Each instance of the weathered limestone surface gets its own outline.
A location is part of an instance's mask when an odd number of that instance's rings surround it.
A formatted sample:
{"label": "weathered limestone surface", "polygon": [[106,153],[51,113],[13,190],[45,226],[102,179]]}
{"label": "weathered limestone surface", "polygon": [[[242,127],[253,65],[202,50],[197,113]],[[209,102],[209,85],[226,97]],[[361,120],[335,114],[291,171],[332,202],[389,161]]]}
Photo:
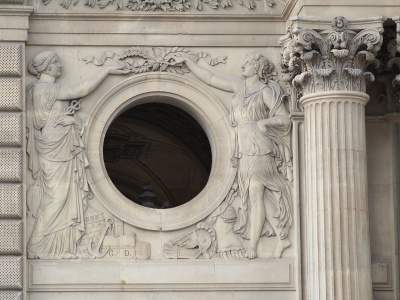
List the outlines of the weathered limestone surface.
{"label": "weathered limestone surface", "polygon": [[10,5],[21,3],[23,1],[6,1],[9,5],[5,6],[0,2],[0,126],[0,258],[0,299],[22,299],[24,285],[24,263],[25,259],[24,230],[24,195],[23,191],[24,171],[23,131],[24,127],[24,94],[23,90],[24,72],[25,41],[27,40],[28,18],[33,8],[27,7]]}
{"label": "weathered limestone surface", "polygon": [[355,92],[338,92],[321,92],[306,96],[301,99],[305,112],[306,152],[306,178],[307,220],[305,229],[308,233],[306,271],[307,282],[306,299],[372,299],[371,290],[368,209],[366,182],[366,160],[364,107],[369,98],[366,94]]}
{"label": "weathered limestone surface", "polygon": [[[397,300],[399,296],[399,166],[399,62],[394,25],[400,22],[400,5],[394,0],[378,3],[374,1],[261,0],[118,0],[112,1],[0,0],[0,299],[188,299],[360,299]],[[171,209],[155,210],[132,203],[114,186],[107,173],[103,157],[103,141],[109,125],[125,110],[150,102],[174,105],[194,117],[209,138],[213,159],[209,181],[203,191],[186,204]],[[371,97],[365,137],[365,106],[369,99],[366,90]],[[392,28],[390,43],[383,42],[382,35],[389,35],[383,24]],[[65,215],[59,202],[65,198],[70,209]],[[374,79],[385,87],[377,89],[367,87]],[[382,58],[382,47],[390,54]]]}
{"label": "weathered limestone surface", "polygon": [[[370,97],[365,93],[368,82],[374,80],[374,75],[366,70],[369,65],[380,65],[375,58],[382,44],[382,22],[377,28],[348,30],[349,22],[343,16],[332,19],[331,30],[317,31],[310,29],[313,19],[298,18],[286,37],[281,39],[283,50],[282,54],[285,78],[292,95],[292,107],[304,110],[305,128],[305,194],[305,200],[303,236],[303,274],[304,291],[303,295],[305,299],[372,299],[370,242],[366,168],[365,106]],[[295,103],[299,94],[303,95],[300,99],[300,106]],[[299,27],[306,24],[306,29]]]}

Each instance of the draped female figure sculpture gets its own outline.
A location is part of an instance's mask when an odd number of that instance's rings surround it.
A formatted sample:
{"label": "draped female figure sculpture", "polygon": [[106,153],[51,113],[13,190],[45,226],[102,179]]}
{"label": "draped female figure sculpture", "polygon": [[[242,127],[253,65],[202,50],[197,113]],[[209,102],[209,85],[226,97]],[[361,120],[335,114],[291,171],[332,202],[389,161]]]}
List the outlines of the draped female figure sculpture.
{"label": "draped female figure sculpture", "polygon": [[273,257],[281,257],[283,251],[290,246],[288,231],[292,223],[290,203],[291,197],[292,166],[290,144],[290,133],[291,123],[288,112],[284,104],[283,92],[278,84],[267,79],[272,70],[273,66],[263,55],[257,52],[253,52],[248,54],[242,68],[242,78],[234,78],[219,76],[196,64],[187,57],[178,57],[174,58],[174,64],[185,63],[195,76],[208,85],[225,91],[234,93],[231,105],[230,119],[235,133],[234,149],[232,159],[233,166],[237,168],[237,176],[241,201],[235,226],[234,231],[250,242],[245,257],[252,258],[257,257],[257,247],[260,237],[264,235],[269,236],[275,235],[279,238]]}
{"label": "draped female figure sculpture", "polygon": [[75,86],[55,83],[56,78],[61,75],[62,66],[57,55],[54,51],[45,51],[40,53],[29,63],[28,70],[40,79],[27,86],[27,127],[28,131],[27,152],[29,156],[29,167],[36,182],[28,190],[28,205],[37,207],[37,211],[32,212],[35,216],[35,223],[32,234],[28,243],[28,258],[55,259],[76,258],[77,243],[84,232],[83,214],[89,189],[85,169],[88,165],[82,140],[83,130],[83,123],[75,113],[68,110],[69,100],[81,98],[89,94],[105,79],[108,74],[126,74],[130,71],[124,71],[118,68],[110,67],[104,70],[90,80]]}

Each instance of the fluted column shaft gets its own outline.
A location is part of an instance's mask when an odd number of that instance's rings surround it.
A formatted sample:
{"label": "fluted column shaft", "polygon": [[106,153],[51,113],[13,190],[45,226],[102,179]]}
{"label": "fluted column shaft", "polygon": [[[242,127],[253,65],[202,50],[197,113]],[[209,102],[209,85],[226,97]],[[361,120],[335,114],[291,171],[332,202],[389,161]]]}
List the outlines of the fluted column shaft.
{"label": "fluted column shaft", "polygon": [[299,100],[304,107],[305,119],[305,131],[306,147],[305,151],[306,167],[306,216],[306,240],[302,241],[306,244],[307,253],[306,268],[305,299],[310,300],[328,299],[342,300],[371,300],[372,294],[368,210],[366,156],[365,125],[365,117],[364,108],[369,98],[367,94],[359,92],[338,91],[312,93]]}

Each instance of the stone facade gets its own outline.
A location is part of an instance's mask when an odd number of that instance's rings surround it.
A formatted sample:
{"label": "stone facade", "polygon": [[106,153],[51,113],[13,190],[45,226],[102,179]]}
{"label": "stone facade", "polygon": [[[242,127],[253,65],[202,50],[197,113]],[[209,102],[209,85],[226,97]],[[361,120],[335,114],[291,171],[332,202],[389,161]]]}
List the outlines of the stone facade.
{"label": "stone facade", "polygon": [[[380,4],[370,1],[262,0],[132,0],[98,1],[42,0],[0,1],[0,299],[291,299],[378,299],[400,299],[399,222],[400,26],[400,4],[392,1]],[[147,163],[154,156],[177,160],[176,152],[194,160],[192,169],[201,168],[206,154],[196,158],[202,147],[197,144],[196,129],[183,120],[185,115],[152,114],[185,129],[178,133],[139,120],[140,134],[127,127],[114,131],[107,149],[107,161],[118,162],[111,171],[105,162],[105,139],[114,121],[124,113],[148,103],[171,105],[194,119],[207,137],[212,157],[208,180],[201,192],[184,204],[169,208],[177,194],[166,186],[165,173],[174,182],[190,186],[190,180],[177,174],[171,162],[159,167]],[[130,194],[143,200],[160,197],[160,204],[142,205],[129,199],[129,187],[145,189]],[[111,178],[119,168],[129,174],[120,178],[118,188]],[[136,167],[145,175],[129,176],[130,169]],[[157,143],[149,138],[150,131],[157,133]],[[160,150],[162,142],[175,151]]]}

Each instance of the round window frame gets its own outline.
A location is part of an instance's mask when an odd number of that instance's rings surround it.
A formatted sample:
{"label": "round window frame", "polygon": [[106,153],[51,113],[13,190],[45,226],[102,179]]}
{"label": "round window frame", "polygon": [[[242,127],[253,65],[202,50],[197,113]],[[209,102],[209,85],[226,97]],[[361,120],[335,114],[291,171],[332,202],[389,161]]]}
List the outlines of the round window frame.
{"label": "round window frame", "polygon": [[[215,95],[198,83],[180,75],[156,72],[154,73],[135,75],[120,82],[107,91],[98,101],[90,113],[86,131],[87,151],[89,162],[88,180],[94,194],[104,207],[121,220],[131,225],[148,230],[167,231],[185,228],[198,222],[205,218],[220,205],[228,193],[235,178],[236,173],[230,162],[231,142],[231,128],[229,124],[229,112]],[[124,196],[114,185],[109,177],[104,164],[103,151],[104,137],[111,123],[121,114],[132,107],[150,102],[170,104],[182,109],[194,118],[204,130],[210,143],[212,154],[212,166],[208,182],[202,191],[195,197],[183,205],[167,209],[153,209],[136,204]],[[153,101],[148,101],[149,97]]]}

